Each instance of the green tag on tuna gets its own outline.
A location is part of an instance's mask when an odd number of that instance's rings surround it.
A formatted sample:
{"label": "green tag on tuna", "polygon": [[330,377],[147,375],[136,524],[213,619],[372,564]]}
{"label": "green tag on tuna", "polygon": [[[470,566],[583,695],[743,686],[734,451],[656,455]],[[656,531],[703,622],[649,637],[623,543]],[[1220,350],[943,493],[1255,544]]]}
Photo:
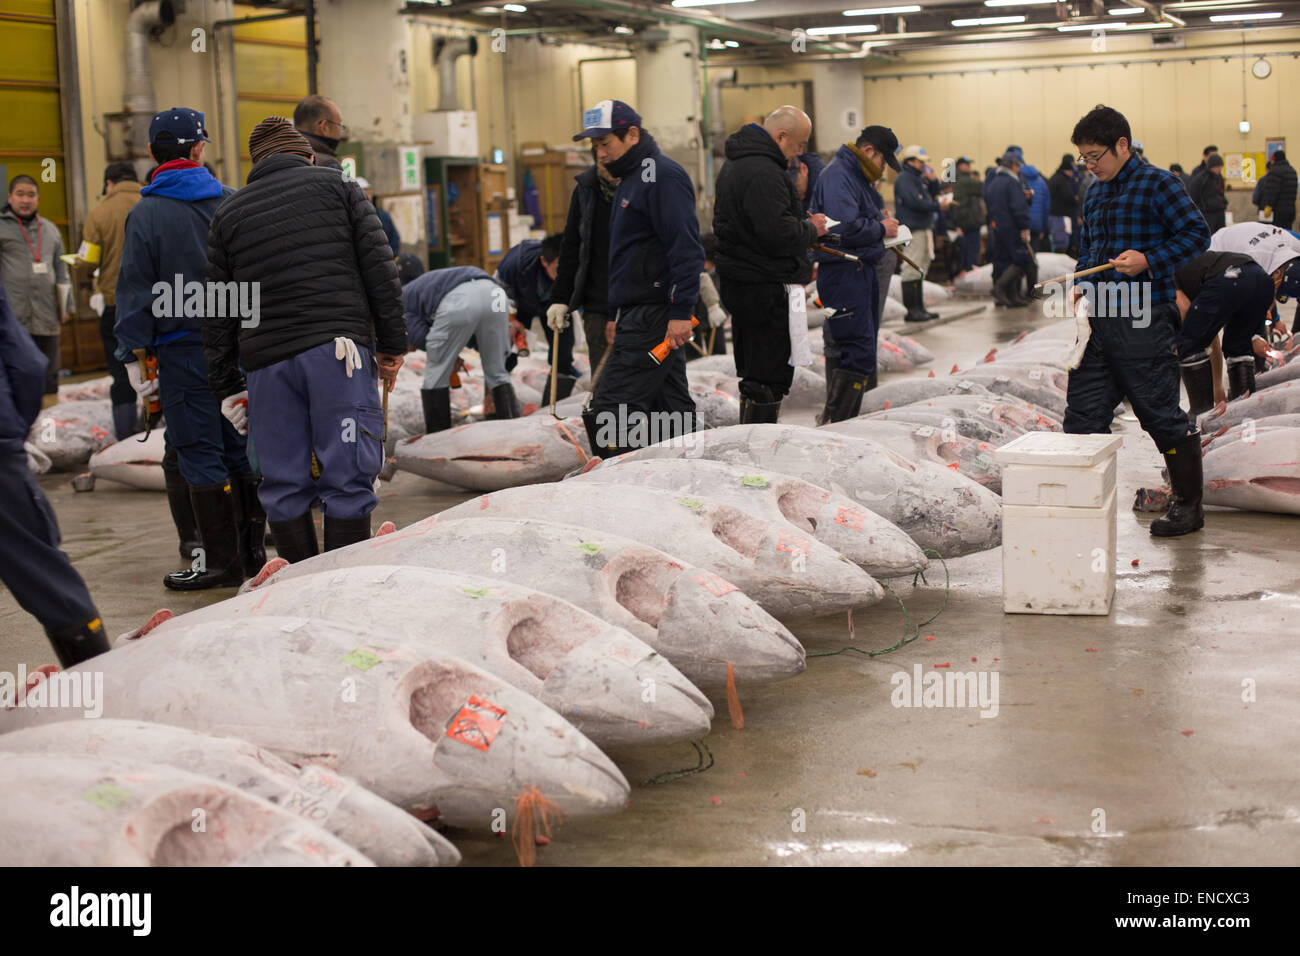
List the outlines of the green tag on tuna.
{"label": "green tag on tuna", "polygon": [[760,475],[745,475],[742,479],[742,484],[747,487],[766,487],[768,483],[766,478]]}
{"label": "green tag on tuna", "polygon": [[131,796],[130,792],[113,784],[101,783],[92,788],[83,795],[86,800],[105,809],[111,809],[119,805]]}
{"label": "green tag on tuna", "polygon": [[592,542],[582,542],[576,547],[588,555],[594,555],[599,553],[603,550],[602,546]]}
{"label": "green tag on tuna", "polygon": [[474,599],[479,599],[488,595],[489,591],[486,589],[464,588],[464,593]]}
{"label": "green tag on tuna", "polygon": [[698,510],[703,507],[703,502],[695,499],[685,498],[678,498],[677,502],[686,507],[694,510]]}
{"label": "green tag on tuna", "polygon": [[361,649],[357,648],[348,653],[342,660],[347,663],[356,668],[363,671],[368,670],[381,662],[381,659],[377,656]]}

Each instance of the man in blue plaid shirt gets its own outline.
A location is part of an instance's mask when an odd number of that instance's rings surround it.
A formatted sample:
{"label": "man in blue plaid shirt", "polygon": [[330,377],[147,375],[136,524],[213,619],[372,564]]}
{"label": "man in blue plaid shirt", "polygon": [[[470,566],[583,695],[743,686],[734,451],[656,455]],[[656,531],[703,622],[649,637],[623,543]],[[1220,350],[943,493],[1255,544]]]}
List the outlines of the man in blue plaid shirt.
{"label": "man in blue plaid shirt", "polygon": [[1069,376],[1065,432],[1078,434],[1109,432],[1114,409],[1126,397],[1142,425],[1165,457],[1173,493],[1168,515],[1151,523],[1151,535],[1178,536],[1203,527],[1200,432],[1179,405],[1179,364],[1175,341],[1180,317],[1175,302],[1174,269],[1208,249],[1211,232],[1177,174],[1154,167],[1131,150],[1131,129],[1123,114],[1099,105],[1076,123],[1071,139],[1098,180],[1088,191],[1082,217],[1079,270],[1109,263],[1113,267],[1074,286],[1072,302],[1087,297],[1092,331],[1080,364]]}

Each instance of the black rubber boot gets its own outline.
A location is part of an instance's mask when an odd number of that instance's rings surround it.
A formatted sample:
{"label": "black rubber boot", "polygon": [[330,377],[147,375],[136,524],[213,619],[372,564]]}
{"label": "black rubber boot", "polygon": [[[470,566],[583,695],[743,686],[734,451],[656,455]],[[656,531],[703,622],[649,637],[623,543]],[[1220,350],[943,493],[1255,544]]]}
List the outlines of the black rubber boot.
{"label": "black rubber boot", "polygon": [[875,374],[866,375],[841,367],[836,369],[828,383],[828,396],[826,408],[819,419],[820,424],[842,421],[856,417],[859,413],[863,396],[875,383]]}
{"label": "black rubber boot", "polygon": [[324,518],[324,550],[329,551],[344,547],[370,538],[371,527],[370,514],[352,518],[342,518],[332,517],[327,514]]}
{"label": "black rubber boot", "polygon": [[[569,397],[572,393],[577,381],[575,377],[561,373],[558,377],[556,388],[556,398],[557,402]],[[542,390],[542,400],[544,404],[549,405],[551,401],[550,397],[551,377],[549,372]]]}
{"label": "black rubber boot", "polygon": [[581,415],[592,453],[602,459],[608,459],[625,453],[632,449],[612,443],[602,444],[599,439],[601,428],[597,412],[589,406],[583,409]]}
{"label": "black rubber boot", "polygon": [[240,473],[231,477],[232,488],[238,507],[240,523],[239,532],[239,550],[244,578],[254,577],[266,563],[267,557],[265,549],[266,516],[256,492],[261,481],[253,473]]}
{"label": "black rubber boot", "polygon": [[269,521],[268,523],[278,556],[291,563],[296,563],[319,554],[314,523],[312,513],[309,511],[297,518],[283,521]]}
{"label": "black rubber boot", "polygon": [[1001,291],[1004,302],[1007,307],[1016,308],[1025,307],[1030,303],[1020,295],[1020,283],[1024,276],[1024,272],[1019,265],[1012,264],[1004,270],[997,284]]}
{"label": "black rubber boot", "polygon": [[1188,414],[1194,419],[1214,407],[1213,391],[1214,387],[1212,370],[1209,356],[1203,351],[1179,362],[1183,383],[1189,398],[1189,407]]}
{"label": "black rubber boot", "polygon": [[450,394],[450,388],[421,389],[421,396],[426,433],[432,433],[449,429],[451,425]]}
{"label": "black rubber boot", "polygon": [[1227,358],[1227,373],[1229,389],[1228,397],[1229,401],[1233,400],[1255,391],[1256,386],[1255,381],[1256,365],[1254,356],[1235,356]]}
{"label": "black rubber boot", "polygon": [[1043,292],[1034,288],[1037,285],[1039,273],[1036,259],[1031,257],[1030,265],[1024,269],[1025,281],[1025,292],[1022,297],[1029,302],[1032,302],[1044,298]]}
{"label": "black rubber boot", "polygon": [[190,496],[189,486],[177,469],[167,467],[168,459],[165,455],[163,460],[165,484],[170,511],[177,531],[179,542],[178,551],[183,562],[192,562],[196,556],[195,551],[201,547],[201,543]]}
{"label": "black rubber boot", "polygon": [[778,401],[774,402],[761,402],[742,396],[740,400],[740,424],[763,423],[777,423],[782,403]]}
{"label": "black rubber boot", "polygon": [[930,311],[926,308],[924,301],[924,286],[922,280],[913,280],[914,292],[915,303],[919,312],[925,316],[928,321],[939,317],[938,313]]}
{"label": "black rubber boot", "polygon": [[232,587],[237,587],[244,581],[242,558],[239,549],[239,534],[237,516],[238,507],[230,483],[191,487],[190,492],[196,520],[202,542],[201,560],[196,563],[200,566],[166,575],[164,584],[168,589],[185,591]]}
{"label": "black rubber boot", "polygon": [[522,411],[515,392],[511,383],[507,383],[493,387],[491,391],[494,407],[494,411],[491,417],[495,419],[510,419],[520,417]]}
{"label": "black rubber boot", "polygon": [[1164,537],[1179,536],[1201,529],[1204,525],[1202,502],[1203,490],[1203,475],[1200,431],[1188,436],[1164,455],[1172,492],[1169,509],[1165,516],[1152,522],[1150,529],[1150,535]]}
{"label": "black rubber boot", "polygon": [[905,322],[921,322],[928,321],[929,317],[925,312],[921,301],[920,284],[912,282],[901,282],[902,301],[906,309]]}
{"label": "black rubber boot", "polygon": [[103,624],[98,616],[89,621],[47,631],[47,636],[53,646],[61,668],[69,668],[108,651],[110,647],[104,632]]}

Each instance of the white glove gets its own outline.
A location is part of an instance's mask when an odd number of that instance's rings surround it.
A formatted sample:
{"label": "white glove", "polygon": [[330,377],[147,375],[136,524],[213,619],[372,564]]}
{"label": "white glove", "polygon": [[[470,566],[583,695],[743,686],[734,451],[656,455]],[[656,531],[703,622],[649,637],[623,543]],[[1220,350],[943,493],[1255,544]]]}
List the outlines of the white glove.
{"label": "white glove", "polygon": [[246,435],[248,431],[247,420],[248,392],[245,390],[229,396],[221,401],[221,411],[223,415],[240,435]]}
{"label": "white glove", "polygon": [[96,314],[102,317],[106,305],[103,293],[95,293],[89,297],[89,304]]}
{"label": "white glove", "polygon": [[159,383],[157,379],[145,380],[139,360],[125,364],[130,384],[140,399],[146,399],[158,391]]}
{"label": "white glove", "polygon": [[727,320],[727,314],[724,308],[720,305],[714,305],[709,307],[707,311],[710,326],[714,328],[718,328],[725,324]]}
{"label": "white glove", "polygon": [[567,305],[560,303],[556,303],[549,306],[547,310],[546,317],[547,324],[550,329],[554,331],[562,331],[568,327],[569,323],[568,313],[569,311]]}
{"label": "white glove", "polygon": [[344,363],[346,373],[348,378],[352,377],[353,371],[361,369],[362,362],[358,348],[353,340],[345,336],[335,337],[335,357]]}

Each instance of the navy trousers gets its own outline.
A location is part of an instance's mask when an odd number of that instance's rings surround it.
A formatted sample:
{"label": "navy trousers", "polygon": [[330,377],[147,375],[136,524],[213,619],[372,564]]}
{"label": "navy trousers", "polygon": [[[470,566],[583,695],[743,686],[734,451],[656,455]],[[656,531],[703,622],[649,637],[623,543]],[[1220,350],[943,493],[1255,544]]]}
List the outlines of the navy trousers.
{"label": "navy trousers", "polygon": [[1115,316],[1091,318],[1091,336],[1079,367],[1069,373],[1064,431],[1071,434],[1109,433],[1115,407],[1127,397],[1143,428],[1163,454],[1197,430],[1179,404],[1180,373],[1176,345],[1177,308],[1172,302],[1152,307],[1146,320]]}
{"label": "navy trousers", "polygon": [[23,609],[37,618],[47,632],[89,622],[99,616],[83,580],[59,546],[61,537],[53,510],[27,465],[26,453],[20,451],[0,452],[0,500],[6,504],[0,510],[0,580]]}
{"label": "navy trousers", "polygon": [[168,442],[176,449],[181,474],[192,487],[224,483],[231,474],[249,472],[245,438],[237,433],[221,413],[220,404],[208,386],[207,367],[200,336],[194,333],[173,343],[157,347],[161,404],[166,423]]}
{"label": "navy trousers", "polygon": [[875,264],[837,263],[819,264],[817,281],[818,295],[824,306],[835,310],[825,323],[840,352],[840,366],[863,375],[875,373],[879,314],[878,278]]}
{"label": "navy trousers", "polygon": [[[369,514],[378,504],[373,486],[383,462],[383,417],[379,389],[369,348],[359,348],[363,366],[348,377],[331,341],[247,374],[249,398],[249,433],[262,478],[258,496],[270,521],[288,521],[307,513],[318,498],[327,517],[356,518]],[[311,475],[311,457],[314,450],[320,465],[321,477],[314,481]]]}
{"label": "navy trousers", "polygon": [[1185,359],[1207,348],[1219,331],[1223,330],[1223,351],[1226,357],[1253,355],[1252,339],[1255,334],[1265,336],[1265,320],[1274,298],[1274,280],[1257,264],[1253,262],[1243,266],[1233,267],[1204,283],[1188,311],[1177,337],[1179,359]]}

